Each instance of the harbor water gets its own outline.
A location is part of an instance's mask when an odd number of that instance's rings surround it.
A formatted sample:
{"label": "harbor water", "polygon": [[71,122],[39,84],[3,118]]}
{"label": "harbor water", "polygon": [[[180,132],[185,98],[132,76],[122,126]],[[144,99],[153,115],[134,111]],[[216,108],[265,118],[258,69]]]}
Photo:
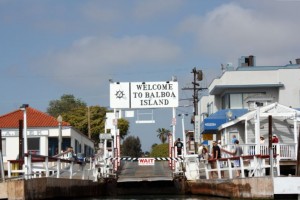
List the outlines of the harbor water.
{"label": "harbor water", "polygon": [[125,195],[123,196],[110,196],[95,198],[85,198],[75,199],[78,200],[122,200],[126,199],[135,200],[184,200],[224,200],[229,198],[213,197],[211,197],[199,195]]}

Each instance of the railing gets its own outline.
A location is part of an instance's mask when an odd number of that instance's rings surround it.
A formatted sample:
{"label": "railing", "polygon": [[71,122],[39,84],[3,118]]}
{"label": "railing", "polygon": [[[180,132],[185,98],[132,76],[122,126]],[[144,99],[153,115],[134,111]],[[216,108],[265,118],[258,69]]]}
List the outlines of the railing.
{"label": "railing", "polygon": [[[270,170],[271,166],[269,156],[265,155],[250,155],[246,156],[234,157],[208,160],[200,160],[199,166],[201,162],[203,167],[199,167],[199,172],[201,176],[201,174],[205,174],[206,179],[210,179],[213,173],[217,173],[217,176],[219,179],[224,178],[229,178],[231,179],[236,177],[233,175],[236,170],[240,170],[240,177],[244,178],[245,176],[246,178],[245,171],[246,169],[248,172],[248,177],[253,177],[253,176],[257,177],[264,176],[266,175],[266,171],[265,169],[269,168]],[[274,156],[273,163],[273,171],[277,173],[276,174],[278,177],[280,175],[280,171],[278,159]],[[236,160],[240,160],[240,166],[238,167],[232,167],[232,162]],[[222,174],[226,174],[225,177],[222,177]],[[215,168],[210,167],[213,165]]]}
{"label": "railing", "polygon": [[[23,178],[28,179],[40,177],[53,177],[60,178],[64,172],[69,174],[68,178],[72,179],[76,174],[78,177],[78,171],[81,175],[81,179],[86,179],[88,174],[92,169],[92,162],[90,161],[89,165],[90,165],[88,169],[85,169],[85,163],[79,161],[64,159],[57,157],[51,157],[39,155],[24,154],[27,159],[27,165],[26,167],[23,160],[10,160],[7,162],[8,178]],[[18,169],[22,167],[22,169]],[[77,168],[76,170],[75,165]]]}
{"label": "railing", "polygon": [[[275,143],[277,144],[272,144],[273,152],[273,154],[277,155],[277,159],[281,160],[284,159],[288,159],[295,160],[297,159],[296,144],[294,143],[287,144],[281,143]],[[254,150],[256,150],[256,145],[254,144],[240,144],[243,150],[243,155],[253,155],[257,154],[264,155],[269,155],[269,147],[270,146],[261,144],[259,148],[260,148],[258,153]],[[221,148],[227,149],[225,150],[231,151],[234,149],[234,145],[225,145]],[[225,153],[222,153],[222,157],[228,157],[231,156]]]}

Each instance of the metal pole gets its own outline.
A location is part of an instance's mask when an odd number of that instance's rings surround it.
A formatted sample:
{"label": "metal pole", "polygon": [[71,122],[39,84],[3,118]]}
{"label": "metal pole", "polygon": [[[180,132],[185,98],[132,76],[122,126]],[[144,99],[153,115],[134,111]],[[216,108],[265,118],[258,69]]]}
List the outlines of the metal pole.
{"label": "metal pole", "polygon": [[60,154],[62,149],[62,117],[60,114],[57,119],[58,123],[59,132],[58,135],[58,154]]}
{"label": "metal pole", "polygon": [[60,154],[62,149],[62,129],[61,124],[63,123],[59,122],[59,143],[58,150],[58,154]]}
{"label": "metal pole", "polygon": [[172,121],[172,138],[171,143],[172,141],[172,146],[174,147],[175,140],[176,136],[175,138],[175,132],[176,118],[176,111],[174,107],[172,109],[173,113],[172,111],[172,118],[173,116]]}
{"label": "metal pole", "polygon": [[4,166],[3,160],[2,151],[2,137],[1,128],[0,130],[0,164],[1,176],[4,183],[5,179]]}
{"label": "metal pole", "polygon": [[299,129],[299,134],[298,139],[297,154],[297,163],[296,176],[300,176],[300,144],[299,146],[300,142],[300,126]]}
{"label": "metal pole", "polygon": [[24,130],[24,154],[28,153],[28,149],[27,138],[27,116],[26,107],[24,110],[24,114],[23,119],[24,117],[23,121],[24,125],[23,124]]}
{"label": "metal pole", "polygon": [[182,127],[183,141],[183,149],[182,147],[183,150],[182,152],[183,158],[186,154],[186,138],[185,133],[184,118],[184,114],[182,114]]}
{"label": "metal pole", "polygon": [[27,112],[26,110],[28,106],[28,104],[23,104],[20,108],[22,111],[23,109],[23,120],[24,126],[23,124],[24,130],[24,134],[23,134],[24,136],[24,165],[25,171],[24,173],[25,179],[28,179],[27,174],[28,176],[28,157],[26,156],[25,155],[26,154],[28,153],[27,132]]}
{"label": "metal pole", "polygon": [[270,165],[270,173],[271,177],[274,177],[273,161],[273,153],[272,138],[272,117],[270,114],[268,117],[269,128],[268,132],[269,130],[269,149]]}
{"label": "metal pole", "polygon": [[[0,164],[1,170],[0,168],[1,171],[1,175],[3,183],[5,180],[4,166],[2,152],[2,148],[0,151]],[[2,141],[1,142],[2,144]]]}

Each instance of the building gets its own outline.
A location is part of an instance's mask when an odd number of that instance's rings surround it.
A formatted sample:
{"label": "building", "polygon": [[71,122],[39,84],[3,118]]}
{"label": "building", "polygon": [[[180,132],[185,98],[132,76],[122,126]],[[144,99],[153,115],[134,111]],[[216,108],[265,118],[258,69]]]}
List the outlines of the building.
{"label": "building", "polygon": [[[299,119],[297,109],[300,108],[300,59],[296,59],[296,64],[289,64],[282,66],[256,66],[256,61],[254,56],[244,56],[239,59],[239,66],[235,69],[231,63],[227,64],[221,76],[213,80],[208,89],[208,95],[202,96],[199,101],[200,129],[201,136],[200,141],[205,142],[204,138],[210,138],[213,140],[222,140],[223,144],[230,144],[230,135],[237,134],[243,144],[258,143],[257,139],[261,134],[266,136],[268,128],[266,118],[261,119],[259,130],[253,122],[254,119],[245,126],[245,116],[250,112],[266,106],[273,105],[283,109],[277,111],[276,118],[273,122],[273,129],[281,138],[281,142],[295,142],[295,138],[290,136],[285,135],[282,133],[293,132],[299,130]],[[292,115],[293,117],[284,116],[288,112],[297,113]],[[298,122],[294,128],[294,120],[298,120]],[[277,115],[282,112],[281,116]],[[244,117],[244,120],[239,120]],[[268,112],[267,109],[264,113]]]}
{"label": "building", "polygon": [[[58,139],[60,130],[59,123],[57,119],[31,107],[26,107],[27,135],[27,140],[28,152],[48,156],[52,156],[58,154]],[[23,120],[25,115],[25,111],[19,109],[12,112],[0,116],[0,127],[2,139],[2,151],[4,163],[8,160],[15,160],[20,158],[20,154],[23,155],[24,151],[24,142],[21,136],[24,135]],[[92,140],[71,126],[68,122],[61,121],[62,144],[61,148],[63,152],[68,147],[73,147],[75,153],[83,153],[87,156],[93,155],[94,151],[94,144]]]}

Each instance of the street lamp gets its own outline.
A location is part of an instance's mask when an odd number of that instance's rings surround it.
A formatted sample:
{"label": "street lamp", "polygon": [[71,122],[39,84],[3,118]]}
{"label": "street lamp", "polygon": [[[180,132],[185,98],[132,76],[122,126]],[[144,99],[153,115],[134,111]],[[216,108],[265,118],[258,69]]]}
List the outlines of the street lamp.
{"label": "street lamp", "polygon": [[58,154],[62,153],[61,152],[62,138],[62,117],[60,114],[57,118],[59,131],[58,140]]}
{"label": "street lamp", "polygon": [[20,110],[24,111],[23,112],[23,120],[24,136],[24,154],[28,153],[27,138],[27,117],[26,108],[30,105],[26,104],[22,104],[24,105],[20,106]]}
{"label": "street lamp", "polygon": [[[20,110],[24,111],[23,112],[23,123],[24,135],[23,133],[24,137],[24,155],[28,153],[27,132],[27,117],[26,108],[30,106],[27,104],[22,104],[24,105],[20,106]],[[29,178],[27,177],[28,173],[28,160],[27,156],[24,156],[24,166],[26,169],[24,175],[25,175],[25,179]]]}
{"label": "street lamp", "polygon": [[184,118],[186,116],[188,116],[188,114],[179,114],[177,115],[182,117],[182,128],[183,142],[184,146],[183,144],[183,150],[182,152],[183,158],[186,154],[186,137],[185,133]]}

